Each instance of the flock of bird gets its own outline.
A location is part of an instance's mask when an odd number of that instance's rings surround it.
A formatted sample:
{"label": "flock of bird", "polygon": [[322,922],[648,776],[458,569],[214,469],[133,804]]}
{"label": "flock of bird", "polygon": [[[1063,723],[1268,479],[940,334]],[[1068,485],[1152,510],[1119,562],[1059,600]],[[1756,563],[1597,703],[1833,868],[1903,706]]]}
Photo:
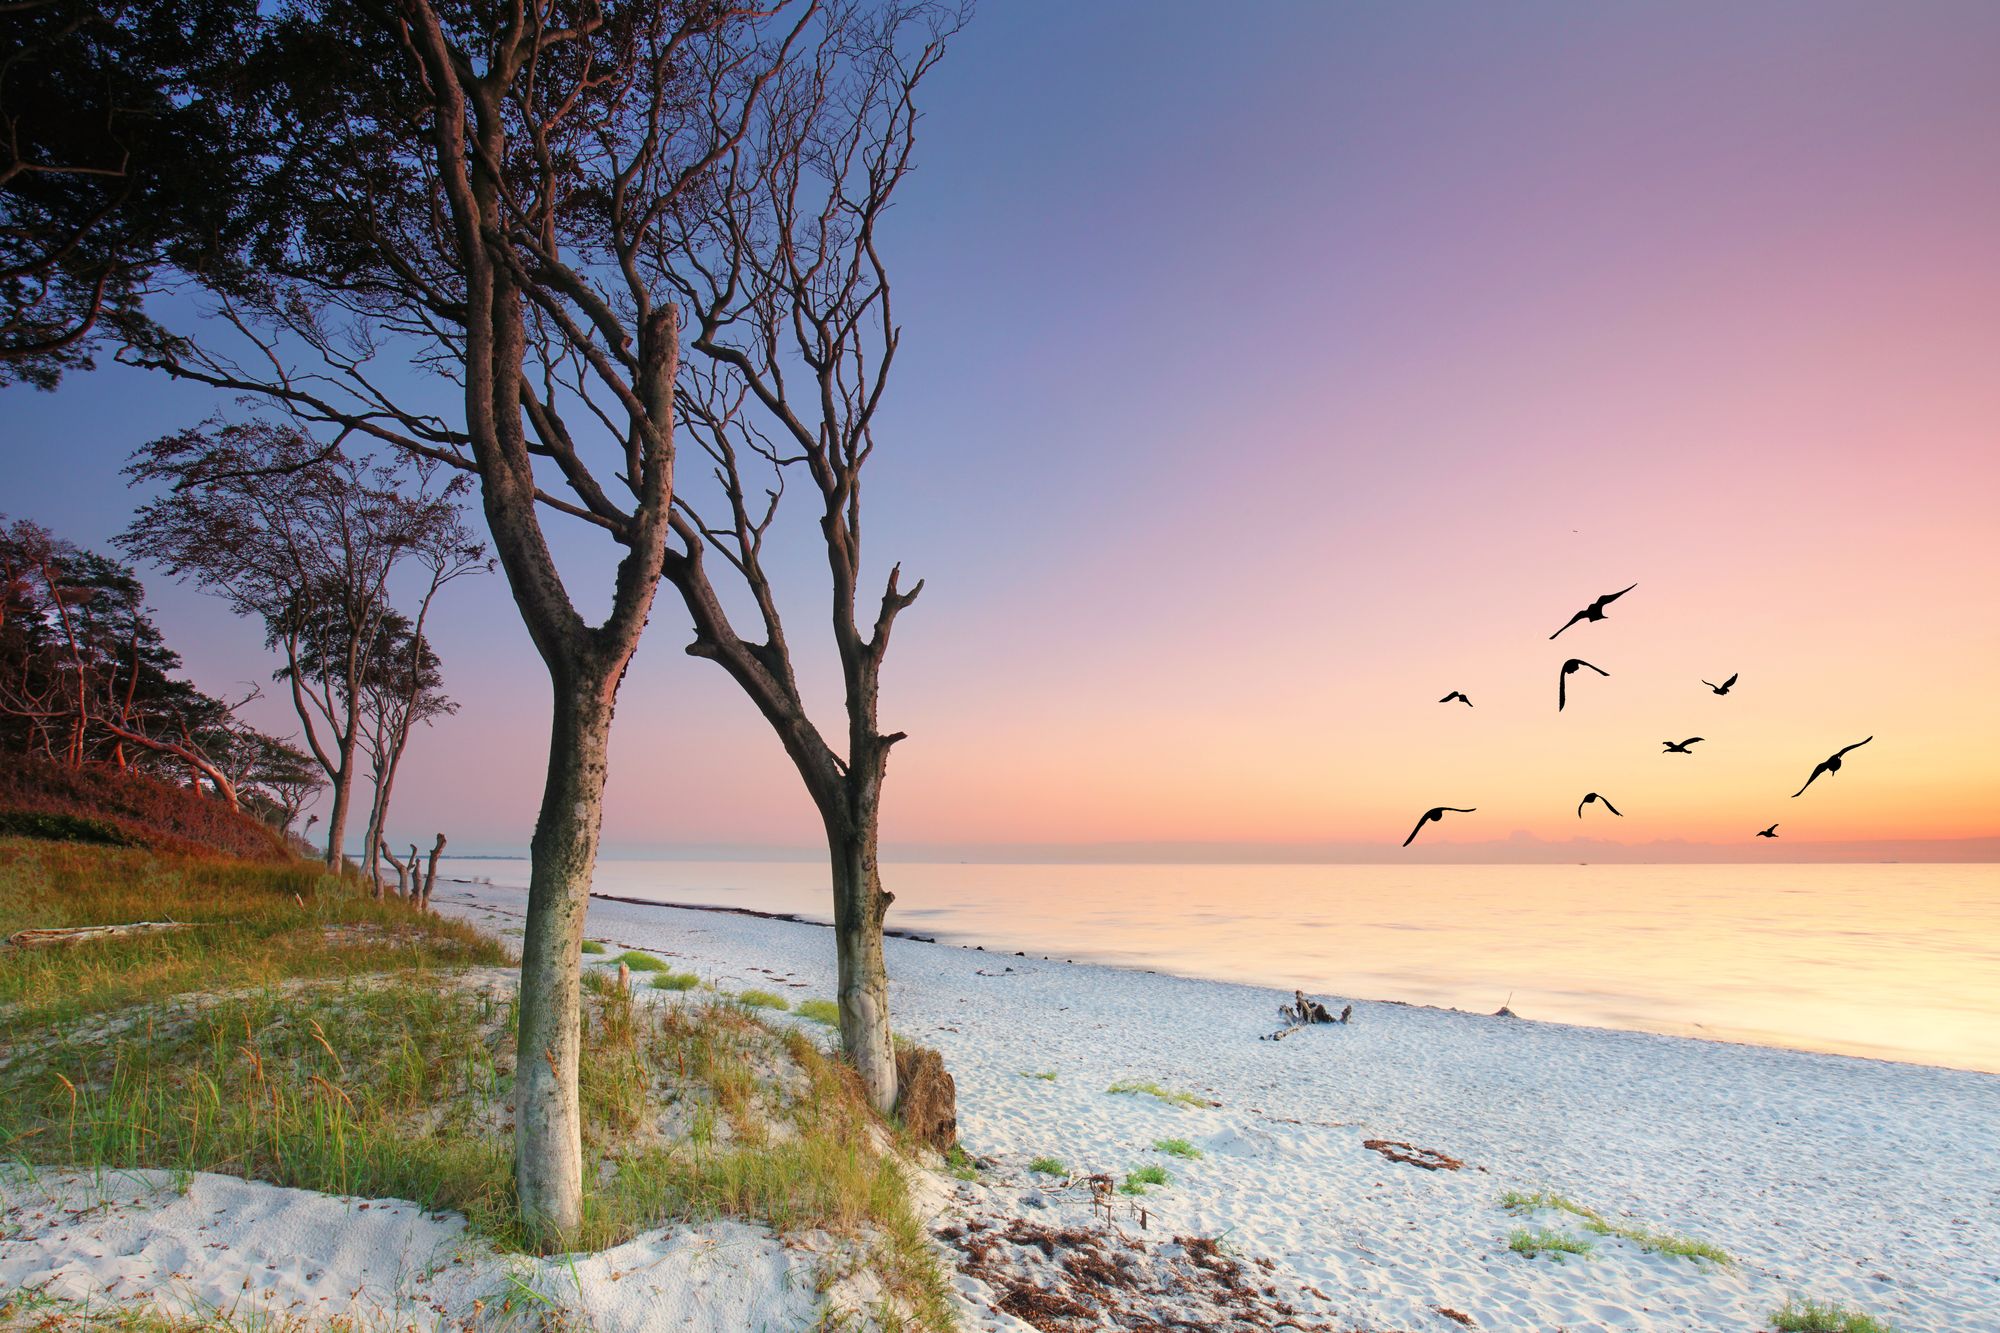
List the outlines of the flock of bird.
{"label": "flock of bird", "polygon": [[[1576,624],[1606,620],[1608,605],[1635,589],[1636,584],[1598,597],[1549,637],[1553,640]],[[1846,746],[1815,766],[1807,780],[1792,797],[1801,796],[1820,776],[1836,774],[1842,769],[1844,756],[1873,740],[1872,735],[1862,741]],[[1562,664],[1558,678],[1558,712],[1566,708],[1569,677],[1586,668],[1607,679],[1611,673],[1581,658],[1567,658]],[[1428,823],[1439,822],[1445,813],[1474,813],[1477,807],[1433,807],[1423,814],[1401,846],[1408,847]],[[1622,817],[1622,812],[1607,798],[1595,791],[1585,794],[1576,808],[1580,820],[1587,806],[1600,803],[1613,816]],[[1663,740],[1664,754],[1692,755],[1691,747],[1705,739],[1695,735],[1679,741]],[[1718,684],[1704,679],[1700,682],[1718,696],[1727,696],[1739,681],[1739,671]],[[1472,708],[1473,701],[1461,691],[1455,689],[1438,701],[1442,704],[1458,702]],[[1769,839],[1778,838],[1776,822],[1753,835]]]}

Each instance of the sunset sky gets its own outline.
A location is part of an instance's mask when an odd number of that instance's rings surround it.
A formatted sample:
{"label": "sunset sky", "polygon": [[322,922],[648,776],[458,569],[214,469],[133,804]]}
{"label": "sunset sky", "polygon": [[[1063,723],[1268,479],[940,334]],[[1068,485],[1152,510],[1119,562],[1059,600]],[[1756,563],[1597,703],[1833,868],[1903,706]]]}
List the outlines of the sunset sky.
{"label": "sunset sky", "polygon": [[[1116,842],[1171,856],[1180,844],[1364,845],[1388,858],[1426,806],[1478,806],[1426,829],[1419,842],[1591,838],[1739,843],[1774,820],[1791,841],[2000,836],[2000,7],[1985,3],[1612,6],[1058,4],[987,3],[936,75],[913,177],[886,238],[905,337],[865,504],[875,580],[896,560],[929,586],[898,626],[884,691],[884,728],[910,732],[891,767],[885,838],[925,849]],[[605,830],[607,851],[816,847],[818,822],[772,735],[717,668],[681,655],[687,632],[666,595],[621,695]],[[547,680],[498,576],[455,586],[434,619],[457,714],[412,744],[394,826],[471,851],[525,847],[546,757]],[[116,473],[133,447],[227,406],[209,394],[115,367],[0,401],[9,464],[0,509],[102,549],[136,503]],[[269,677],[259,629],[149,570],[161,624],[205,689]],[[826,648],[823,581],[802,507],[784,560],[793,641]],[[590,533],[564,531],[564,554],[586,601],[601,598],[614,552]],[[1605,622],[1547,636],[1594,596],[1635,583]],[[1872,733],[1841,773],[1790,799],[1819,759]],[[1612,673],[1574,677],[1568,711],[1555,711],[1557,667],[1574,653]],[[829,650],[811,659],[830,727],[839,718]],[[1628,817],[1574,811],[1585,790],[1606,793]],[[1661,740],[1698,735],[1694,756],[1661,756]],[[1725,699],[1700,686],[1736,671],[1742,684]]]}

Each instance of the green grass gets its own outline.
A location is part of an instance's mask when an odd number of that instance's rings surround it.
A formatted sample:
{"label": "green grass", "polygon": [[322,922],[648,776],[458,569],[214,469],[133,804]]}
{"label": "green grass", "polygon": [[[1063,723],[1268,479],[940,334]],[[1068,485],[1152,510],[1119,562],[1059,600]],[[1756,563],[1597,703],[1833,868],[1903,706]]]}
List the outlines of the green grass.
{"label": "green grass", "polygon": [[581,945],[581,952],[586,955],[601,955],[607,953],[608,949],[604,942],[592,939],[585,939]]}
{"label": "green grass", "polygon": [[662,990],[679,992],[693,989],[699,985],[699,978],[695,974],[665,971],[655,974],[651,983],[652,988]]}
{"label": "green grass", "polygon": [[1050,1156],[1039,1156],[1030,1163],[1028,1169],[1033,1173],[1057,1176],[1067,1175],[1067,1170],[1062,1162]]}
{"label": "green grass", "polygon": [[1200,1160],[1204,1154],[1197,1148],[1184,1139],[1176,1138],[1155,1140],[1153,1147],[1155,1151],[1186,1160]]}
{"label": "green grass", "polygon": [[1145,1095],[1153,1097],[1167,1104],[1183,1107],[1212,1107],[1219,1104],[1188,1092],[1167,1089],[1152,1081],[1125,1080],[1114,1083],[1107,1088],[1108,1093],[1126,1095]]}
{"label": "green grass", "polygon": [[1501,1206],[1510,1212],[1526,1216],[1539,1211],[1555,1211],[1569,1214],[1581,1220],[1586,1230],[1601,1236],[1612,1236],[1632,1242],[1647,1251],[1692,1259],[1705,1260],[1726,1266],[1735,1264],[1734,1257],[1717,1245],[1641,1226],[1609,1220],[1595,1210],[1561,1195],[1546,1191],[1526,1192],[1509,1190],[1500,1195]]}
{"label": "green grass", "polygon": [[[0,993],[11,1004],[0,1030],[0,1159],[100,1170],[210,1171],[336,1194],[400,1198],[465,1213],[473,1229],[503,1250],[596,1250],[663,1223],[727,1216],[764,1221],[780,1234],[822,1229],[847,1237],[897,1301],[903,1327],[952,1328],[947,1283],[857,1078],[801,1032],[775,1032],[743,1007],[717,998],[690,1005],[642,1005],[601,967],[585,972],[580,1086],[586,1164],[583,1225],[568,1237],[533,1234],[515,1217],[509,1122],[516,1009],[505,973],[460,979],[461,964],[505,962],[498,946],[465,928],[372,899],[308,868],[171,860],[123,850],[0,841],[0,935],[25,926],[169,919],[201,922],[202,929],[0,954]],[[788,1060],[804,1077],[780,1081],[761,1073]],[[170,1321],[111,1325],[138,1330],[180,1329]]]}
{"label": "green grass", "polygon": [[1516,1253],[1531,1257],[1546,1255],[1560,1262],[1569,1255],[1588,1256],[1595,1252],[1595,1245],[1590,1241],[1546,1228],[1517,1229],[1510,1234],[1509,1249]]}
{"label": "green grass", "polygon": [[765,1008],[780,1011],[789,1010],[790,1004],[788,1000],[774,993],[758,989],[750,989],[738,993],[735,997],[738,1003],[751,1008]]}
{"label": "green grass", "polygon": [[624,964],[631,972],[664,972],[670,970],[670,965],[661,959],[640,951],[626,951],[611,961]]}
{"label": "green grass", "polygon": [[1792,1298],[1770,1316],[1770,1322],[1775,1333],[1897,1333],[1896,1326],[1857,1309],[1837,1303]]}
{"label": "green grass", "polygon": [[975,1181],[979,1178],[977,1162],[958,1144],[953,1144],[945,1153],[944,1160],[947,1171],[956,1178],[965,1181]]}
{"label": "green grass", "polygon": [[838,1004],[832,1001],[814,998],[801,1001],[795,1008],[795,1012],[800,1016],[830,1027],[838,1027],[840,1019]]}
{"label": "green grass", "polygon": [[1057,1080],[1057,1071],[1019,1071],[1019,1076],[1027,1079],[1052,1082]]}
{"label": "green grass", "polygon": [[1164,1167],[1157,1165],[1146,1165],[1128,1172],[1123,1182],[1119,1187],[1119,1192],[1128,1195],[1144,1195],[1148,1186],[1163,1186],[1170,1183],[1171,1175]]}

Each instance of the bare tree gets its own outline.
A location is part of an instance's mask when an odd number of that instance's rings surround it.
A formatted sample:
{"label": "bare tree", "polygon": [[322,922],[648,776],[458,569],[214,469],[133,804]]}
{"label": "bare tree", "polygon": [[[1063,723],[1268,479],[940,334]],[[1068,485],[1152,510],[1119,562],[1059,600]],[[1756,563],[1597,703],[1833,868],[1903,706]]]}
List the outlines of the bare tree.
{"label": "bare tree", "polygon": [[[174,375],[281,405],[299,419],[475,474],[496,552],[553,688],[549,765],[534,838],[521,978],[516,1092],[516,1193],[523,1214],[553,1244],[582,1220],[581,1115],[576,1087],[582,923],[598,842],[613,703],[654,601],[670,525],[680,328],[667,273],[678,214],[699,204],[818,0],[775,0],[762,8],[710,0],[547,0],[530,6],[417,0],[294,0],[273,23],[241,94],[253,137],[278,145],[246,184],[251,233],[231,262],[202,275],[219,299],[219,327],[135,357]],[[598,530],[622,552],[605,612],[593,625],[579,609],[543,531],[542,509]],[[457,387],[449,412],[383,363],[422,365]]]}
{"label": "bare tree", "polygon": [[398,567],[416,564],[428,574],[424,611],[443,583],[480,565],[485,552],[466,529],[458,503],[464,480],[432,481],[437,469],[397,467],[331,451],[297,429],[255,422],[218,425],[167,436],[144,447],[128,470],[135,482],[164,484],[167,493],[143,505],[119,540],[122,548],[225,598],[237,614],[261,619],[270,645],[285,657],[280,673],[302,724],[306,746],[325,772],[332,794],[324,860],[338,869],[367,715],[368,683],[386,668],[376,660],[393,609],[390,582]]}
{"label": "bare tree", "polygon": [[421,631],[398,615],[383,627],[384,643],[374,654],[374,667],[363,691],[363,744],[368,754],[374,791],[365,846],[370,850],[367,870],[371,885],[380,886],[377,869],[399,764],[415,727],[456,712],[458,705],[443,692],[441,664]]}
{"label": "bare tree", "polygon": [[[795,63],[766,100],[754,131],[731,151],[712,204],[680,229],[685,263],[676,271],[695,327],[681,395],[684,428],[711,461],[720,494],[714,508],[683,490],[665,570],[695,621],[690,653],[720,663],[774,728],[820,813],[831,856],[842,1042],[874,1105],[886,1113],[898,1099],[881,928],[892,895],[882,886],[877,836],[888,757],[903,732],[883,733],[877,717],[881,674],[895,620],[920,594],[921,580],[905,589],[893,567],[873,609],[862,609],[861,481],[898,340],[878,226],[912,160],[919,85],[963,20],[957,10],[921,3],[827,6],[809,57]],[[809,481],[830,582],[832,631],[845,699],[844,734],[831,742],[808,715],[764,550],[791,470]],[[734,626],[714,581],[719,576],[748,593],[757,621],[749,640]],[[721,554],[726,570],[704,558],[709,548]]]}

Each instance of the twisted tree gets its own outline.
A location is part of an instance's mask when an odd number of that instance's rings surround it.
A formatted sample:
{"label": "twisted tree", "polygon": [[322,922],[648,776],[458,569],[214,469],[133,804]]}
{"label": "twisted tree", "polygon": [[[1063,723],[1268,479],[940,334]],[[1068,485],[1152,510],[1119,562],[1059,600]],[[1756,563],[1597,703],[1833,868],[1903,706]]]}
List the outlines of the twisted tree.
{"label": "twisted tree", "polygon": [[[762,106],[755,128],[730,150],[705,209],[679,221],[682,262],[674,276],[691,314],[693,354],[683,372],[682,421],[712,466],[714,493],[681,493],[665,570],[694,620],[695,638],[686,651],[721,664],[772,726],[819,812],[829,848],[838,959],[838,995],[843,1045],[876,1108],[887,1112],[898,1099],[881,928],[893,895],[883,887],[878,852],[883,787],[891,748],[906,737],[879,726],[880,681],[893,626],[922,590],[922,580],[903,588],[899,564],[890,569],[872,606],[863,600],[862,480],[899,340],[879,225],[911,164],[918,118],[916,91],[964,19],[961,10],[920,0],[882,5],[832,4],[824,8],[810,53],[787,69]],[[807,712],[765,547],[791,472],[804,473],[824,555],[846,717],[831,741]],[[733,623],[717,581],[746,594],[756,616],[748,638]]]}

